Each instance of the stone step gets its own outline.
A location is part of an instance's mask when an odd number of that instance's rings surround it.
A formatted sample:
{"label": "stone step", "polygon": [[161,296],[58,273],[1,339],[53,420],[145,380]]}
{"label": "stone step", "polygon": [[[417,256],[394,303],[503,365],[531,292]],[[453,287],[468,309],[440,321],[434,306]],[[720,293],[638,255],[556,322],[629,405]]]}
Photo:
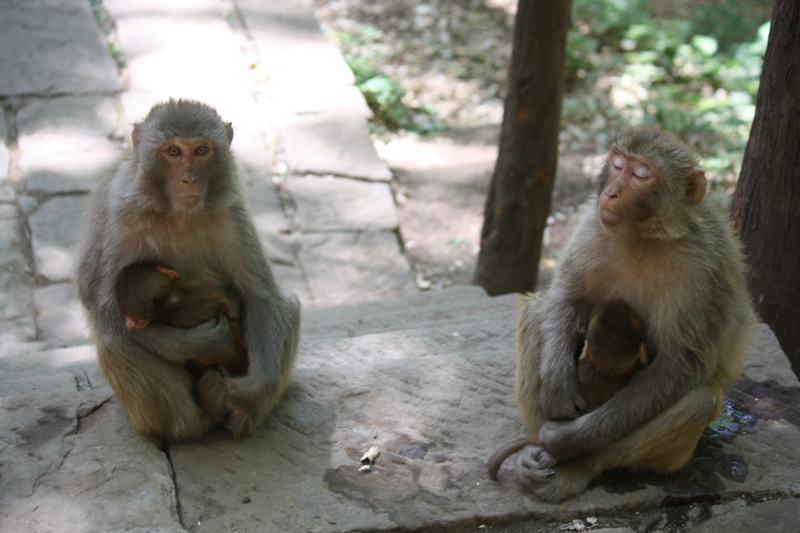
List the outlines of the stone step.
{"label": "stone step", "polygon": [[93,346],[85,345],[66,348],[49,349],[41,350],[37,349],[37,343],[31,343],[31,351],[23,351],[6,355],[0,355],[0,377],[5,373],[11,373],[58,368],[64,367],[68,365],[90,363],[96,361],[96,352]]}
{"label": "stone step", "polygon": [[[488,351],[513,347],[515,323],[518,295],[489,298],[480,287],[465,286],[446,290],[341,307],[306,311],[303,317],[303,327],[297,366],[311,368],[349,364],[369,364],[374,361],[392,360],[407,356],[411,348],[425,354],[450,353],[457,351]],[[0,352],[0,373],[32,371],[95,362],[96,356],[94,347],[87,345],[53,349],[51,343],[34,342],[14,345],[13,349],[5,349]]]}
{"label": "stone step", "polygon": [[321,368],[333,366],[349,366],[361,367],[368,371],[372,365],[394,360],[433,355],[503,351],[515,350],[516,326],[512,312],[491,313],[487,318],[478,317],[468,322],[456,321],[434,322],[435,327],[412,329],[366,334],[357,337],[305,339],[301,341],[295,366],[299,368]]}
{"label": "stone step", "polygon": [[510,294],[505,296],[468,298],[430,305],[423,305],[412,308],[399,307],[381,312],[371,313],[367,311],[359,313],[356,305],[351,311],[352,317],[337,321],[327,321],[310,324],[303,329],[302,338],[308,341],[329,338],[354,337],[374,333],[461,324],[484,320],[507,320],[514,324],[520,295]]}
{"label": "stone step", "polygon": [[302,329],[312,331],[321,324],[326,324],[361,318],[365,316],[390,312],[400,309],[409,309],[462,301],[466,299],[481,298],[489,297],[481,286],[467,286],[463,285],[435,291],[419,292],[409,295],[352,304],[304,310]]}
{"label": "stone step", "polygon": [[[597,482],[587,493],[558,505],[540,504],[523,491],[511,473],[511,460],[501,470],[498,482],[487,480],[485,460],[501,442],[526,434],[513,397],[514,350],[430,356],[428,347],[409,346],[407,359],[324,368],[298,368],[293,385],[264,427],[248,438],[234,439],[220,429],[197,441],[169,445],[168,455],[147,439],[134,433],[124,412],[108,389],[66,371],[46,378],[17,379],[0,405],[0,419],[17,445],[0,449],[0,456],[9,467],[0,479],[0,487],[17,500],[5,510],[4,524],[10,531],[65,530],[64,524],[75,524],[76,512],[102,504],[103,511],[81,514],[83,531],[127,530],[133,523],[143,530],[181,531],[180,523],[201,531],[247,531],[255,523],[263,530],[334,532],[349,531],[472,531],[476,524],[496,524],[516,520],[567,522],[575,517],[628,515],[633,512],[701,500],[733,501],[748,493],[782,500],[796,496],[796,466],[800,461],[800,430],[795,423],[797,382],[768,327],[761,326],[745,360],[745,379],[732,390],[750,418],[732,434],[703,436],[695,458],[686,469],[667,478],[616,474],[614,480]],[[382,452],[368,473],[359,472],[361,455],[374,445]]]}
{"label": "stone step", "polygon": [[[366,368],[377,363],[412,357],[449,354],[460,352],[490,352],[514,349],[516,329],[513,312],[488,312],[486,317],[474,317],[470,320],[456,319],[433,322],[433,327],[371,333],[353,337],[318,338],[301,340],[295,365],[298,368],[321,368],[333,366],[362,366]],[[96,351],[91,345],[27,352],[0,357],[0,380],[4,374],[32,374],[61,369],[77,365],[91,365],[96,363]]]}

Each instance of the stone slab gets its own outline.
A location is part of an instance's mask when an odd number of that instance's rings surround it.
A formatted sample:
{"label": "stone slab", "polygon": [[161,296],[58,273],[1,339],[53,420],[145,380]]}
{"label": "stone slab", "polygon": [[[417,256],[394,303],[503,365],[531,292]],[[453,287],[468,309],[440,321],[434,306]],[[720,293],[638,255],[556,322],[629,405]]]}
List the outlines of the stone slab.
{"label": "stone slab", "polygon": [[350,115],[357,116],[367,119],[371,118],[373,114],[361,92],[353,85],[338,85],[325,84],[325,90],[320,90],[320,83],[313,83],[312,74],[305,73],[279,74],[270,78],[267,90],[270,100],[268,108],[275,114],[311,114],[329,111],[347,110]]}
{"label": "stone slab", "polygon": [[482,298],[477,301],[471,300],[427,306],[412,310],[401,308],[395,310],[344,319],[337,323],[324,323],[318,324],[304,335],[305,339],[312,340],[328,338],[351,337],[384,332],[435,327],[440,328],[494,321],[499,321],[515,328],[519,297],[517,293],[490,298]]}
{"label": "stone slab", "polygon": [[64,196],[51,198],[42,204],[30,215],[29,220],[31,231],[31,242],[37,274],[52,282],[72,280],[74,267],[73,263],[83,221],[83,207],[86,196]]}
{"label": "stone slab", "polygon": [[288,223],[283,211],[281,203],[265,172],[250,167],[245,169],[240,173],[245,189],[245,193],[254,225],[268,256],[272,262],[291,266],[297,264],[297,252],[299,246],[295,239],[288,235]]}
{"label": "stone slab", "polygon": [[272,263],[272,268],[273,274],[277,282],[280,287],[294,292],[300,300],[302,309],[307,309],[313,302],[309,288],[302,270],[299,266],[291,266],[279,263]]}
{"label": "stone slab", "polygon": [[20,274],[24,271],[25,265],[25,258],[23,252],[25,244],[23,229],[17,208],[11,204],[0,204],[0,269],[10,272],[14,272]]}
{"label": "stone slab", "polygon": [[107,386],[94,389],[80,386],[88,385],[87,376],[65,373],[53,376],[15,379],[2,381],[3,396],[0,401],[2,431],[0,435],[0,459],[6,466],[0,479],[0,522],[6,532],[55,531],[109,531],[127,529],[131,526],[173,528],[179,527],[174,490],[168,458],[151,442],[134,432],[127,417]]}
{"label": "stone slab", "polygon": [[222,17],[220,5],[212,6],[205,2],[196,7],[183,2],[173,6],[168,14],[154,5],[146,5],[133,11],[126,11],[126,2],[115,1],[106,3],[108,11],[115,17],[120,44],[125,51],[130,80],[130,92],[146,93],[147,97],[131,100],[123,98],[128,120],[138,120],[154,103],[171,98],[192,98],[209,103],[235,124],[240,122],[234,115],[239,102],[245,100],[252,104],[251,88],[252,82],[244,55],[230,28]]}
{"label": "stone slab", "polygon": [[30,280],[28,276],[5,270],[0,270],[0,347],[10,343],[20,343],[34,340],[36,336],[36,329],[34,317],[35,312],[31,302],[31,291]]}
{"label": "stone slab", "polygon": [[68,97],[34,101],[20,110],[17,117],[19,132],[20,168],[27,181],[27,190],[53,193],[90,190],[121,155],[121,145],[112,139],[118,128],[118,114],[113,100],[107,97],[91,96],[87,97]]}
{"label": "stone slab", "polygon": [[[23,351],[20,346],[20,352],[7,354],[5,349],[0,356],[0,373],[35,371],[40,372],[45,369],[58,369],[66,366],[86,364],[96,367],[97,354],[94,346],[83,345],[66,348],[49,349],[53,344],[45,343],[30,343],[31,351]],[[44,346],[48,349],[40,349]]]}
{"label": "stone slab", "polygon": [[[569,520],[577,516],[612,515],[704,498],[736,499],[740,494],[769,494],[773,497],[796,497],[800,490],[792,465],[800,461],[800,427],[789,417],[773,416],[764,411],[742,431],[723,439],[708,431],[688,469],[669,477],[628,475],[624,480],[603,480],[584,494],[559,505],[542,504],[529,497],[504,467],[497,483],[486,479],[485,460],[498,443],[525,434],[513,397],[514,351],[426,356],[409,348],[408,359],[369,365],[296,370],[296,383],[267,425],[251,439],[233,440],[220,431],[199,441],[170,447],[184,520],[197,531],[245,530],[253,522],[266,529],[315,532],[425,530],[468,530],[479,523],[518,520]],[[359,473],[361,455],[374,444],[382,450],[370,473]],[[786,383],[762,383],[764,394],[786,398]],[[779,406],[795,410],[800,389],[791,384],[795,400],[773,403],[774,414]],[[747,358],[771,359],[752,347]]]}
{"label": "stone slab", "polygon": [[33,303],[36,313],[38,339],[60,347],[86,345],[89,341],[89,333],[82,304],[78,298],[75,286],[71,283],[59,283],[38,288],[33,291]]}
{"label": "stone slab", "polygon": [[309,0],[273,0],[269,2],[263,2],[259,0],[237,0],[237,7],[245,20],[250,35],[257,45],[260,60],[271,76],[280,76],[284,74],[307,74],[310,82],[316,81],[316,86],[337,85],[352,85],[354,81],[353,74],[343,59],[340,52],[323,36],[315,17],[313,3]]}
{"label": "stone slab", "polygon": [[387,181],[391,179],[391,172],[386,165],[378,156],[372,143],[367,122],[363,117],[352,115],[345,110],[323,112],[306,115],[292,115],[281,117],[276,125],[285,149],[285,155],[290,169],[293,173],[302,175],[307,173],[325,175],[330,174],[379,181]]}
{"label": "stone slab", "polygon": [[300,244],[299,259],[304,268],[306,277],[313,300],[308,307],[320,307],[365,301],[414,293],[416,289],[407,260],[401,255],[397,235],[392,232],[339,232],[300,235],[298,239]]}
{"label": "stone slab", "polygon": [[70,93],[107,93],[117,91],[121,88],[115,65],[93,17],[89,3],[84,0],[4,0],[3,15],[0,19],[0,71],[7,74],[0,78],[0,96],[25,95],[52,95]]}
{"label": "stone slab", "polygon": [[305,332],[312,333],[318,325],[328,324],[350,319],[355,319],[376,314],[395,311],[399,309],[413,309],[455,302],[464,302],[468,300],[478,300],[489,297],[481,286],[471,285],[469,286],[455,286],[441,290],[419,291],[406,295],[359,303],[309,310],[303,314],[303,327]]}
{"label": "stone slab", "polygon": [[286,185],[297,206],[295,220],[302,232],[341,231],[368,231],[395,230],[398,226],[397,212],[389,185],[385,183],[372,183],[344,178],[307,176],[303,177],[292,176]]}
{"label": "stone slab", "polygon": [[362,335],[358,337],[312,340],[302,338],[295,365],[299,368],[322,368],[332,366],[359,366],[366,369],[377,363],[395,360],[408,359],[416,355],[441,355],[470,352],[477,353],[514,350],[516,335],[516,327],[513,321],[498,320],[493,316],[491,320],[482,321],[478,316],[473,322],[436,327],[435,322],[432,327]]}
{"label": "stone slab", "polygon": [[10,159],[8,150],[6,145],[7,135],[7,130],[5,122],[5,111],[0,107],[0,202],[11,202],[14,198],[14,191],[9,179],[9,171]]}

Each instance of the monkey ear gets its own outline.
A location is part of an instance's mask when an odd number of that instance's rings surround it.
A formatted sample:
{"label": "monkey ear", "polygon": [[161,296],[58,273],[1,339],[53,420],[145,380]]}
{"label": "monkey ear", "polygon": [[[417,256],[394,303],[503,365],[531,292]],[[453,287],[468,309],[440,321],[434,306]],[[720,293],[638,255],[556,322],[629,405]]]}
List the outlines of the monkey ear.
{"label": "monkey ear", "polygon": [[150,321],[149,319],[136,319],[132,317],[126,316],[126,328],[139,329],[146,327]]}
{"label": "monkey ear", "polygon": [[587,340],[585,340],[583,349],[579,358],[579,360],[582,360],[587,358],[589,353],[589,344]]}
{"label": "monkey ear", "polygon": [[135,123],[133,127],[132,136],[132,140],[134,151],[138,148],[139,143],[139,139],[141,132],[141,124],[139,123]]}
{"label": "monkey ear", "polygon": [[231,121],[225,124],[228,140],[229,147],[231,143],[233,138],[234,132]]}
{"label": "monkey ear", "polygon": [[645,344],[643,342],[640,346],[639,351],[637,357],[640,362],[644,365],[647,365],[648,361]]}
{"label": "monkey ear", "polygon": [[701,202],[705,195],[707,186],[707,182],[704,171],[700,169],[691,172],[687,177],[686,196],[688,203],[691,207],[697,206]]}

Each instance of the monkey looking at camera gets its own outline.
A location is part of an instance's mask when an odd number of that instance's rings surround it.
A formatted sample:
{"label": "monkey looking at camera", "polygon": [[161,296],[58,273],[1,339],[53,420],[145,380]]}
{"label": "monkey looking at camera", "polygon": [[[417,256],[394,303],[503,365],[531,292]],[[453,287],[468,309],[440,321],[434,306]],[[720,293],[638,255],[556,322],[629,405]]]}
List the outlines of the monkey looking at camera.
{"label": "monkey looking at camera", "polygon": [[[646,337],[646,330],[640,318],[622,301],[616,300],[601,304],[593,313],[589,322],[583,349],[578,361],[578,382],[580,394],[586,402],[587,410],[595,409],[607,401],[628,382],[630,378],[647,364],[645,341]],[[526,446],[542,444],[537,435],[512,441],[500,447],[488,461],[488,471],[490,479],[496,480],[499,469],[506,459]]]}
{"label": "monkey looking at camera", "polygon": [[[722,410],[725,388],[740,375],[742,362],[756,319],[746,287],[741,250],[728,225],[704,200],[706,177],[686,145],[672,135],[654,127],[635,127],[618,135],[600,175],[598,195],[587,203],[579,224],[562,254],[550,289],[527,298],[518,321],[516,396],[528,429],[542,442],[524,447],[517,459],[517,479],[540,500],[557,503],[583,492],[591,480],[607,469],[618,468],[667,474],[684,466],[690,459],[705,427]],[[577,362],[591,310],[603,301],[623,299],[647,325],[648,365],[600,407],[582,415],[587,405],[579,390]]]}
{"label": "monkey looking at camera", "polygon": [[241,376],[247,374],[248,360],[242,342],[239,305],[231,291],[219,287],[217,282],[205,276],[179,276],[177,272],[152,262],[145,261],[126,266],[119,275],[115,288],[116,301],[126,320],[126,328],[144,328],[152,321],[161,322],[177,328],[191,328],[211,319],[219,319],[223,314],[227,317],[233,336],[232,342],[226,349],[210,359],[187,361],[187,366],[197,374],[209,366],[220,365],[235,375]]}
{"label": "monkey looking at camera", "polygon": [[[217,422],[236,435],[249,432],[268,415],[288,385],[299,336],[300,305],[294,293],[278,288],[249,214],[230,146],[234,129],[211,107],[196,101],[172,100],[154,106],[144,120],[133,127],[132,150],[91,194],[87,210],[87,229],[79,255],[76,280],[79,297],[87,310],[92,339],[97,348],[100,367],[139,432],[172,440],[197,437]],[[129,328],[114,295],[118,277],[126,266],[145,260],[168,266],[176,272],[203,270],[236,293],[241,309],[241,328],[249,363],[246,376],[233,376],[217,366],[208,367],[198,378],[187,368],[186,361],[203,364],[231,346],[234,335],[226,314],[191,328],[177,328],[155,320],[143,328]]]}

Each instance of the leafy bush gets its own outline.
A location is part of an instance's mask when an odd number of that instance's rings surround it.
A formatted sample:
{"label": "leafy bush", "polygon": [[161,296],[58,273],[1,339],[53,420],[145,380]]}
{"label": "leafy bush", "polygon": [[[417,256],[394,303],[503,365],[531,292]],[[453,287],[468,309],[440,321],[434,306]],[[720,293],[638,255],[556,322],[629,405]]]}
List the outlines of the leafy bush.
{"label": "leafy bush", "polygon": [[339,42],[345,59],[354,74],[356,85],[364,96],[367,103],[374,113],[372,128],[379,133],[384,133],[388,130],[396,130],[403,129],[422,134],[434,133],[446,129],[428,109],[407,104],[404,98],[407,92],[398,81],[389,78],[381,71],[380,64],[387,59],[383,44],[385,37],[381,30],[366,24],[353,23],[346,32],[333,32],[326,28],[326,32]]}
{"label": "leafy bush", "polygon": [[[575,0],[572,29],[568,40],[568,80],[577,88],[582,82],[589,91],[606,90],[614,109],[605,112],[610,119],[630,124],[658,123],[695,145],[703,155],[714,155],[703,162],[706,167],[720,173],[738,173],[755,108],[755,100],[769,28],[764,16],[756,16],[759,2],[743,3],[735,0],[701,1],[699,6],[684,5],[686,12],[672,15],[654,13],[653,3],[640,0]],[[573,114],[574,105],[565,105],[565,122],[587,120]]]}

